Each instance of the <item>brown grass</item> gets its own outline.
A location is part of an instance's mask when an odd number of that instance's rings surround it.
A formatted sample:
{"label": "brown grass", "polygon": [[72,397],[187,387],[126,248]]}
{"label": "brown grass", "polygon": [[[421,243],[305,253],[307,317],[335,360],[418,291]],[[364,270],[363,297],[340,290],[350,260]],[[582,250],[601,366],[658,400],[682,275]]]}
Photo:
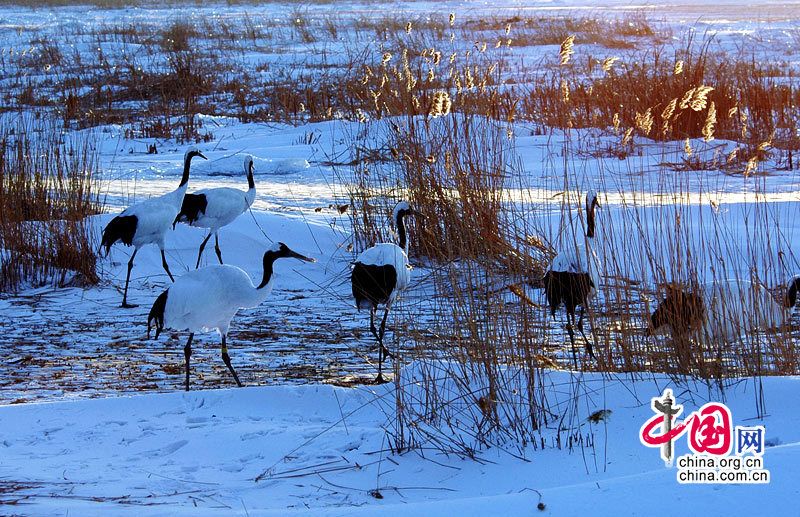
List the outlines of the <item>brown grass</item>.
{"label": "brown grass", "polygon": [[95,176],[97,164],[94,147],[89,139],[74,139],[64,138],[53,123],[30,123],[19,119],[14,123],[4,121],[0,129],[0,231],[0,288],[4,291],[13,290],[24,284],[40,284],[48,282],[65,283],[70,272],[78,276],[73,280],[85,284],[97,283],[98,279],[95,269],[96,253],[92,246],[90,227],[86,216],[98,213],[101,208],[96,191]]}
{"label": "brown grass", "polygon": [[[507,194],[520,186],[519,164],[513,162],[513,139],[509,139],[508,126],[482,115],[454,114],[437,107],[420,116],[412,115],[363,122],[364,127],[351,136],[353,174],[342,172],[343,196],[354,208],[349,212],[354,230],[354,254],[377,242],[394,241],[385,221],[397,199],[407,199],[419,213],[410,230],[412,262],[428,264],[433,270],[424,274],[425,295],[393,309],[409,332],[399,339],[413,342],[404,360],[415,359],[413,380],[406,378],[395,363],[396,421],[391,433],[395,450],[432,445],[437,448],[472,458],[478,449],[510,439],[520,445],[533,443],[540,427],[549,421],[547,401],[542,399],[540,369],[549,353],[544,345],[542,329],[535,326],[537,307],[523,301],[525,285],[539,283],[545,267],[546,249],[528,223],[521,204]],[[386,145],[376,149],[368,147],[376,135],[384,135]]]}
{"label": "brown grass", "polygon": [[[745,162],[762,162],[774,147],[773,133],[791,134],[798,117],[790,108],[798,92],[778,81],[769,65],[712,53],[710,39],[675,52],[662,45],[615,59],[586,57],[579,35],[556,33],[552,58],[543,68],[546,75],[528,87],[508,88],[504,49],[476,45],[467,56],[460,52],[450,61],[446,43],[428,44],[438,36],[414,23],[409,33],[399,20],[388,25],[382,39],[393,43],[351,69],[350,81],[340,82],[342,97],[331,97],[333,110],[344,98],[363,125],[350,136],[351,150],[342,198],[353,206],[354,253],[378,241],[392,241],[385,219],[396,199],[407,199],[422,213],[411,232],[413,261],[429,267],[420,283],[426,293],[395,309],[403,342],[412,342],[413,371],[402,371],[396,362],[396,428],[391,432],[397,449],[428,444],[463,455],[510,440],[518,444],[535,444],[538,428],[553,421],[542,384],[544,368],[568,368],[571,358],[564,333],[556,332],[536,290],[555,244],[568,245],[562,236],[571,215],[582,221],[572,145],[614,160],[607,168],[638,151],[642,136],[656,141],[725,138],[741,141],[741,150],[732,157],[687,152],[680,168],[695,169],[712,166],[741,173]],[[645,336],[646,322],[669,284],[696,285],[700,274],[695,264],[716,263],[721,255],[737,254],[759,282],[779,289],[783,280],[771,258],[787,252],[787,240],[770,219],[769,202],[756,203],[747,247],[715,220],[715,235],[700,244],[691,233],[697,227],[697,205],[689,201],[685,178],[662,184],[655,206],[639,192],[619,191],[613,182],[594,186],[626,199],[616,226],[599,226],[605,243],[601,296],[588,311],[587,334],[599,356],[597,363],[584,358],[578,368],[616,374],[668,373],[678,385],[696,377],[722,390],[736,377],[797,373],[798,364],[788,329],[756,333],[735,343],[716,343],[700,337],[689,342]],[[517,182],[521,168],[513,162],[515,122],[526,119],[547,128],[601,127],[617,134],[618,146],[602,151],[585,142],[572,142],[556,150],[563,161],[563,178],[550,180],[544,189],[562,194],[562,226],[554,231],[536,220],[546,218],[552,204]],[[718,281],[739,273],[722,265],[713,276]],[[498,30],[510,23],[509,36],[515,38],[517,19],[480,30]],[[562,446],[581,442],[579,438],[565,435]],[[666,162],[656,176],[672,177]],[[643,237],[652,234],[667,236],[659,241]],[[644,283],[645,278],[656,278],[655,287]],[[447,111],[440,92],[448,93]]]}
{"label": "brown grass", "polygon": [[[777,149],[796,151],[797,106],[800,94],[791,82],[782,81],[787,71],[778,63],[764,63],[744,53],[735,55],[718,51],[711,37],[698,42],[688,36],[679,48],[665,44],[670,31],[653,23],[641,12],[606,18],[567,16],[455,18],[452,26],[444,14],[406,20],[395,17],[329,18],[298,6],[287,16],[288,32],[278,21],[219,17],[136,26],[125,24],[101,26],[81,37],[96,38],[98,49],[90,61],[59,42],[74,38],[74,28],[62,27],[62,38],[50,40],[33,31],[30,52],[0,55],[0,68],[9,75],[8,106],[50,106],[60,110],[67,124],[83,127],[106,123],[129,123],[140,127],[143,119],[159,119],[161,130],[146,132],[157,137],[196,140],[204,135],[194,126],[195,114],[232,115],[248,121],[316,121],[342,117],[351,119],[425,113],[436,91],[450,92],[454,111],[482,114],[502,121],[520,118],[551,127],[609,127],[615,116],[622,133],[637,127],[637,116],[650,110],[654,119],[651,131],[637,131],[630,136],[669,140],[703,136],[708,111],[675,107],[667,118],[663,116],[672,102],[700,86],[714,88],[707,96],[717,111],[713,136],[742,140],[753,146],[774,136]],[[280,52],[280,42],[305,45],[312,52],[286,64],[246,66],[239,56],[251,51]],[[515,56],[514,49],[530,45],[558,45],[572,41],[567,64],[561,67],[557,50],[537,63],[526,63]],[[328,62],[324,52],[329,38],[335,39],[344,31],[354,33],[344,61]],[[141,45],[121,58],[103,53],[103,42]],[[44,72],[46,88],[17,72],[33,68]],[[166,52],[167,69],[152,66]],[[381,55],[388,53],[392,60],[382,64]]]}
{"label": "brown grass", "polygon": [[[393,240],[385,219],[396,199],[408,199],[422,215],[411,229],[412,262],[428,266],[420,283],[427,292],[395,308],[399,323],[392,334],[412,342],[415,378],[406,380],[396,362],[396,448],[402,449],[425,442],[466,455],[511,439],[518,444],[536,444],[538,428],[564,424],[563,448],[585,443],[566,422],[557,422],[545,396],[543,369],[569,367],[571,357],[558,323],[551,322],[536,289],[556,244],[569,244],[561,232],[572,222],[583,223],[574,150],[629,167],[644,141],[686,141],[687,150],[651,174],[672,178],[652,200],[639,191],[622,192],[610,181],[594,188],[623,197],[625,209],[614,226],[601,224],[599,232],[607,243],[600,298],[588,313],[599,362],[583,360],[579,368],[614,374],[669,373],[678,384],[688,375],[722,386],[734,376],[797,373],[798,359],[786,329],[761,335],[760,339],[726,344],[697,341],[688,346],[694,361],[675,367],[675,357],[687,354],[685,343],[645,337],[644,323],[669,284],[696,285],[699,275],[697,266],[735,251],[758,281],[775,288],[782,280],[772,259],[789,249],[784,236],[771,219],[767,202],[754,203],[749,248],[712,218],[716,233],[699,246],[690,233],[699,216],[680,171],[714,167],[748,175],[757,174],[772,155],[791,169],[798,147],[798,92],[779,63],[761,63],[752,55],[722,53],[710,37],[698,42],[687,36],[677,48],[663,42],[669,33],[638,14],[608,20],[577,16],[541,17],[454,17],[323,19],[298,6],[277,29],[271,21],[210,19],[193,24],[104,27],[94,35],[98,42],[121,41],[144,46],[144,52],[119,62],[99,51],[91,65],[44,41],[32,64],[42,69],[52,60],[55,96],[44,94],[24,76],[13,78],[14,90],[8,101],[13,108],[58,102],[65,123],[83,126],[122,120],[132,135],[190,140],[204,137],[195,114],[233,115],[245,120],[299,123],[340,118],[360,122],[348,137],[351,156],[340,159],[341,204],[351,205],[354,253],[376,242]],[[546,221],[556,203],[527,187],[514,158],[514,139],[522,120],[531,132],[601,127],[615,142],[569,141],[544,163],[551,178],[543,188],[561,198],[562,225],[553,231]],[[239,57],[250,51],[281,52],[283,43],[305,46],[313,52],[287,64],[243,62]],[[736,140],[739,150],[726,156],[701,155],[688,138]],[[355,31],[344,61],[327,59],[324,44],[347,31]],[[551,45],[550,53],[533,64],[514,55],[517,47]],[[0,69],[13,71],[21,56],[0,56]],[[167,68],[152,67],[151,60],[166,51]],[[715,279],[736,273],[721,266]],[[654,233],[664,239],[625,239]],[[631,177],[640,171],[620,170]]]}
{"label": "brown grass", "polygon": [[[579,66],[556,69],[531,90],[522,103],[522,112],[553,127],[608,127],[611,120],[617,115],[623,128],[639,127],[636,116],[649,110],[659,115],[660,130],[650,132],[639,130],[639,135],[658,140],[674,140],[703,137],[709,120],[708,103],[713,103],[715,114],[713,134],[718,138],[751,142],[767,140],[777,131],[788,134],[798,126],[798,114],[790,107],[800,102],[800,90],[772,75],[769,64],[762,65],[756,60],[744,59],[738,60],[727,54],[716,54],[710,51],[711,39],[696,44],[690,39],[682,51],[671,53],[664,47],[655,47],[629,59],[620,61],[611,69],[598,75]],[[565,81],[573,85],[568,103],[559,102],[561,85]],[[680,73],[676,74],[676,63],[680,63]]]}

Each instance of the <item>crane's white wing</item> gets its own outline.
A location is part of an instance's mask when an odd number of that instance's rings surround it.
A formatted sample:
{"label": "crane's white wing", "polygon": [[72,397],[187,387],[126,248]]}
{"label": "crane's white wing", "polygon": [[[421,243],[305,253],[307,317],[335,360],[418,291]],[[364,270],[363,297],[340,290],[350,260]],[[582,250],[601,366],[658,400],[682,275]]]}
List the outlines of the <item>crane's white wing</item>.
{"label": "crane's white wing", "polygon": [[180,277],[169,289],[165,314],[166,325],[177,330],[202,331],[217,328],[226,328],[240,307],[247,307],[256,291],[248,275],[237,267],[226,265],[215,265],[190,272]]}
{"label": "crane's white wing", "polygon": [[558,272],[581,273],[588,273],[594,285],[594,289],[591,295],[592,297],[598,288],[599,290],[598,275],[600,268],[598,260],[592,249],[581,243],[576,246],[571,246],[564,249],[554,258],[550,270]]}
{"label": "crane's white wing", "polygon": [[230,223],[249,208],[247,193],[237,189],[222,187],[224,188],[207,189],[198,191],[194,194],[202,194],[206,196],[207,204],[205,213],[199,216],[194,226],[199,226],[212,228],[225,226]]}
{"label": "crane's white wing", "polygon": [[137,218],[137,226],[133,241],[134,246],[139,246],[150,243],[162,241],[166,232],[170,229],[178,211],[176,207],[170,204],[162,202],[159,197],[139,203],[128,208],[121,214],[122,216],[135,215]]}

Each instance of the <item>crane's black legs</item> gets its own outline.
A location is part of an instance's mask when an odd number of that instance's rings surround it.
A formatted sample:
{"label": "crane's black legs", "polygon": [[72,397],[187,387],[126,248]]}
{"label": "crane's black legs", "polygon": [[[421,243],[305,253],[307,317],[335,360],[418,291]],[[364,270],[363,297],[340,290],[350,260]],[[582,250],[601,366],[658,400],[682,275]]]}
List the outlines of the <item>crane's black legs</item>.
{"label": "crane's black legs", "polygon": [[383,350],[380,336],[375,326],[374,320],[376,309],[374,306],[370,308],[370,329],[373,335],[378,343],[379,348],[378,367],[378,374],[375,380],[375,384],[383,383],[384,381],[382,374]]}
{"label": "crane's black legs", "polygon": [[382,319],[379,332],[380,336],[380,345],[383,351],[384,357],[388,357],[394,360],[394,356],[383,344],[383,340],[385,333],[385,328],[389,310],[388,306],[385,310],[384,315]]}
{"label": "crane's black legs", "polygon": [[[186,344],[184,348],[186,372],[185,373],[185,390],[189,392],[190,365],[191,349],[191,345],[193,338],[193,333],[190,333]],[[226,337],[222,336],[222,359],[232,374],[238,386],[242,388],[242,385],[237,374],[233,368],[228,353],[226,343]]]}
{"label": "crane's black legs", "polygon": [[221,348],[222,352],[222,358],[224,362],[232,374],[239,388],[243,386],[239,379],[237,374],[232,366],[228,352],[226,342],[226,337],[224,334],[222,337],[222,344]]}
{"label": "crane's black legs", "polygon": [[190,365],[191,349],[191,345],[193,338],[193,333],[190,333],[186,344],[184,348],[185,362],[185,390],[189,391]]}
{"label": "crane's black legs", "polygon": [[[584,332],[582,324],[584,316],[584,308],[585,307],[581,306],[579,319],[577,325],[580,332],[586,343],[586,348],[587,352],[591,358],[596,360],[596,357],[593,352],[592,342],[588,338]],[[590,328],[591,326],[591,318],[590,320]]]}
{"label": "crane's black legs", "polygon": [[[210,232],[203,241],[200,246],[196,265],[196,269],[199,268],[200,261],[205,247],[212,234],[212,232]],[[215,240],[215,251],[218,258],[220,264],[224,264],[223,263],[220,247],[219,249],[218,232],[213,232]]]}
{"label": "crane's black legs", "polygon": [[196,269],[198,269],[202,254],[207,243],[211,236],[211,231],[207,236],[202,242],[200,246],[196,265]]}
{"label": "crane's black legs", "polygon": [[566,319],[567,319],[566,328],[569,336],[572,349],[573,360],[574,366],[576,370],[578,369],[577,356],[575,342],[575,338],[573,326],[574,320],[574,314],[567,310]]}
{"label": "crane's black legs", "polygon": [[175,282],[175,280],[169,269],[166,259],[164,250],[162,249],[161,248],[162,265],[172,282]]}
{"label": "crane's black legs", "polygon": [[[574,310],[572,311],[567,310],[566,317],[566,329],[569,336],[572,349],[573,360],[574,368],[578,368],[574,329],[575,323],[575,317]],[[577,327],[585,342],[586,351],[591,358],[596,360],[596,356],[594,355],[592,343],[588,338],[583,330],[584,307],[581,306],[580,313],[577,323]]]}
{"label": "crane's black legs", "polygon": [[378,368],[378,374],[375,380],[375,384],[380,384],[386,381],[382,375],[382,365],[386,357],[392,358],[393,360],[394,357],[384,345],[383,340],[385,332],[385,327],[389,310],[387,307],[386,309],[380,325],[380,330],[376,329],[374,320],[375,316],[376,308],[372,307],[370,310],[370,329],[378,344],[379,349]]}
{"label": "crane's black legs", "polygon": [[583,327],[579,327],[579,330],[586,343],[586,350],[588,354],[591,358],[596,360],[597,359],[593,351],[593,348],[592,343],[584,332],[582,328]]}
{"label": "crane's black legs", "polygon": [[124,290],[123,299],[121,306],[123,308],[130,308],[137,307],[137,305],[127,303],[127,295],[130,277],[133,266],[134,259],[139,249],[135,249],[128,263],[127,270],[126,282]]}
{"label": "crane's black legs", "polygon": [[215,251],[218,258],[220,264],[223,264],[223,262],[220,247],[219,249],[218,232],[214,232],[215,238]]}
{"label": "crane's black legs", "polygon": [[371,306],[370,311],[370,328],[371,332],[377,341],[380,342],[380,338],[374,323],[374,319],[376,308]]}

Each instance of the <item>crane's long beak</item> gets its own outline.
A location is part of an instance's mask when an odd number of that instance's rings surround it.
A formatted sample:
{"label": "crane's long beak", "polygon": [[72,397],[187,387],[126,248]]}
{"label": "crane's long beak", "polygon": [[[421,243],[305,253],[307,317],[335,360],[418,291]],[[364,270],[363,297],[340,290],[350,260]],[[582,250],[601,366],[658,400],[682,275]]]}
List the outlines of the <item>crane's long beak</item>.
{"label": "crane's long beak", "polygon": [[316,259],[308,257],[305,256],[290,250],[289,253],[289,257],[296,258],[303,261],[310,262],[316,262]]}
{"label": "crane's long beak", "polygon": [[202,158],[208,160],[208,159],[203,153],[202,155],[202,151],[201,153],[199,150],[197,155]]}

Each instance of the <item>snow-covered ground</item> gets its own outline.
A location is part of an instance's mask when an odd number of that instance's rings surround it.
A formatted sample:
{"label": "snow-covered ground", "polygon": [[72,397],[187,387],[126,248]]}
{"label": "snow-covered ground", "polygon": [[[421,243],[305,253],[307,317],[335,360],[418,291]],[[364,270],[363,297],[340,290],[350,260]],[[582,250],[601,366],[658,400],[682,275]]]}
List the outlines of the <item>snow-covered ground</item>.
{"label": "snow-covered ground", "polygon": [[[491,447],[470,460],[427,447],[397,455],[390,450],[395,404],[393,386],[361,385],[375,374],[376,353],[365,313],[356,311],[350,297],[349,272],[353,254],[349,213],[339,213],[336,205],[347,200],[340,166],[359,122],[340,120],[295,125],[239,122],[236,118],[200,115],[210,140],[198,144],[210,160],[194,164],[189,190],[220,186],[246,189],[241,156],[254,155],[258,194],[252,209],[219,234],[224,260],[260,277],[262,251],[278,240],[318,262],[281,261],[276,267],[275,290],[261,307],[239,311],[228,337],[232,360],[246,388],[238,390],[221,360],[217,334],[196,336],[190,393],[182,393],[184,333],[166,332],[157,342],[146,337],[146,316],[157,295],[169,285],[156,247],[145,247],[136,257],[129,297],[139,308],[119,310],[130,249],[118,245],[100,262],[101,284],[90,288],[42,286],[0,296],[0,503],[0,515],[103,515],[131,513],[153,515],[367,515],[389,513],[404,515],[578,515],[664,515],[687,511],[716,515],[796,514],[800,452],[795,377],[763,378],[767,417],[758,420],[753,379],[743,379],[722,393],[698,383],[672,387],[688,411],[724,396],[737,424],[766,426],[765,467],[771,471],[770,485],[680,485],[655,451],[639,444],[639,427],[653,415],[649,401],[671,383],[660,375],[634,379],[624,376],[544,370],[549,403],[569,419],[580,444],[556,447],[561,421],[555,420],[539,430],[544,446],[512,453],[513,448]],[[800,270],[800,177],[767,162],[763,174],[750,177],[713,170],[675,171],[683,156],[684,142],[659,143],[636,137],[637,152],[623,160],[590,152],[617,144],[619,138],[591,130],[541,133],[522,122],[515,127],[514,149],[522,166],[519,197],[531,203],[530,217],[554,244],[564,239],[561,204],[565,175],[576,195],[592,187],[600,191],[599,234],[601,260],[630,255],[640,242],[659,239],[659,223],[679,210],[693,242],[713,244],[722,232],[722,252],[711,244],[698,274],[713,276],[722,262],[729,272],[746,276],[752,264],[781,264],[761,279],[776,288]],[[94,235],[123,207],[177,187],[185,144],[133,136],[123,124],[84,130],[97,136],[106,213],[91,218]],[[738,1],[709,6],[683,0],[645,6],[649,15],[679,29],[714,30],[730,49],[744,44],[765,53],[778,44],[789,67],[800,68],[796,29],[800,3]],[[0,47],[18,50],[29,29],[47,31],[48,23],[87,26],[124,22],[171,23],[184,14],[182,9],[40,9],[0,8]],[[608,14],[640,8],[628,1],[568,2],[506,3],[499,12]],[[404,317],[418,313],[429,297],[428,268],[416,263],[413,283],[388,323],[392,346],[402,351]],[[467,1],[394,3],[381,9],[417,19],[433,12],[475,16],[499,10],[494,4]],[[204,232],[180,225],[167,236],[167,259],[175,275],[191,270]],[[262,17],[280,27],[295,5],[201,7],[191,16]],[[308,5],[307,16],[371,16],[375,6],[352,3]],[[255,52],[243,62],[285,64],[287,50],[308,58],[320,46],[298,44],[268,55]],[[564,332],[541,311],[547,342],[560,358],[569,358]],[[736,143],[691,141],[695,154],[725,156]],[[644,301],[656,273],[631,268],[625,277],[642,284]],[[651,221],[643,235],[615,224],[636,219]],[[347,37],[323,45],[334,63]],[[518,50],[534,62],[553,47]],[[414,364],[404,363],[404,382],[413,384]],[[597,423],[586,419],[603,409],[611,411]],[[209,246],[202,261],[210,265],[216,260]],[[669,275],[669,258],[654,257]],[[156,156],[145,153],[152,143],[159,147]],[[750,250],[746,241],[769,244]],[[688,452],[682,440],[677,455]]]}
{"label": "snow-covered ground", "polygon": [[[772,474],[769,485],[678,485],[674,468],[665,468],[657,450],[639,444],[639,427],[653,415],[649,401],[668,384],[664,378],[642,381],[586,375],[581,379],[564,372],[548,374],[555,403],[566,404],[573,389],[582,394],[573,408],[586,441],[570,450],[554,448],[552,438],[559,421],[541,432],[547,446],[518,459],[496,447],[471,460],[427,450],[392,455],[385,430],[391,425],[394,394],[388,387],[344,388],[320,385],[227,389],[9,406],[0,409],[0,503],[16,502],[3,512],[24,515],[400,515],[629,515],[669,515],[686,511],[709,515],[795,515],[800,469],[800,432],[795,411],[798,378],[764,378],[769,416],[758,422],[766,427],[764,466]],[[727,393],[735,424],[750,425],[755,415],[751,384],[744,383]],[[586,417],[602,408],[610,411],[600,423],[591,423]],[[685,401],[687,412],[696,410],[704,400]],[[686,454],[686,440],[680,440],[676,452]],[[705,387],[693,386],[701,394]]]}
{"label": "snow-covered ground", "polygon": [[[252,209],[220,232],[220,245],[225,263],[240,266],[254,279],[261,277],[263,252],[275,242],[284,242],[292,248],[318,260],[312,264],[281,260],[276,266],[275,288],[265,304],[239,313],[229,336],[233,360],[246,385],[324,381],[351,382],[355,378],[374,376],[375,356],[366,313],[357,313],[350,294],[349,271],[353,255],[348,212],[340,213],[334,204],[339,194],[331,168],[317,164],[325,159],[315,147],[296,143],[307,131],[336,132],[330,123],[296,127],[243,124],[228,119],[217,131],[215,141],[201,147],[209,161],[194,161],[190,189],[225,186],[246,190],[247,184],[241,161],[245,152],[254,156],[257,197]],[[106,395],[112,393],[176,389],[186,335],[168,332],[157,341],[146,337],[146,317],[157,295],[170,285],[157,246],[146,246],[137,255],[131,278],[129,301],[140,306],[130,310],[119,309],[131,249],[117,244],[99,264],[102,280],[98,287],[31,288],[0,299],[4,338],[15,346],[2,348],[2,355],[14,367],[0,377],[3,402]],[[113,127],[102,133],[103,195],[110,211],[117,211],[134,202],[174,189],[181,177],[183,149],[178,146],[155,155],[127,151],[141,149],[142,143],[124,139]],[[219,339],[216,333],[199,336],[195,346],[196,388],[229,385],[229,375],[219,357]],[[205,231],[181,224],[167,236],[167,259],[174,275],[193,269]],[[90,220],[99,245],[101,230],[115,214],[103,214]],[[406,299],[409,303],[422,295],[413,289],[425,271],[421,267]],[[217,263],[212,243],[207,248],[200,265]]]}
{"label": "snow-covered ground", "polygon": [[[359,123],[339,120],[291,127],[208,118],[215,124],[215,140],[199,145],[210,160],[194,162],[189,190],[219,186],[247,189],[241,163],[244,152],[254,155],[257,195],[253,208],[219,233],[224,262],[244,268],[254,280],[260,276],[262,252],[278,240],[319,261],[313,264],[285,261],[277,266],[275,290],[261,307],[239,312],[230,334],[234,362],[249,384],[347,382],[373,374],[375,357],[366,314],[355,311],[350,293],[349,272],[354,255],[349,212],[339,213],[336,204],[348,201],[340,174],[328,164],[331,156],[342,156],[342,136]],[[699,278],[748,277],[750,267],[758,267],[763,283],[779,291],[800,268],[798,177],[794,171],[772,170],[769,175],[747,178],[718,171],[686,171],[665,177],[661,163],[680,160],[683,142],[665,145],[642,142],[642,155],[625,159],[586,157],[574,144],[599,138],[598,148],[615,139],[582,132],[535,135],[522,123],[515,138],[516,154],[524,165],[520,195],[528,200],[534,225],[554,244],[568,242],[583,227],[580,218],[562,226],[563,181],[566,173],[574,189],[570,203],[578,205],[580,193],[592,187],[601,192],[597,251],[602,264],[622,253],[629,261],[616,261],[622,276],[645,287],[640,300],[627,300],[634,305],[655,299],[648,292],[656,282],[672,276],[671,248],[649,247],[660,270],[642,270],[641,241],[657,243],[677,212],[684,221],[690,240],[706,258],[699,261]],[[14,367],[0,374],[0,398],[8,403],[148,391],[170,391],[180,386],[185,334],[170,332],[157,341],[146,338],[146,316],[157,295],[170,284],[156,246],[147,246],[137,254],[128,299],[140,307],[130,310],[118,310],[131,250],[118,244],[99,263],[102,281],[94,288],[43,286],[0,298],[5,338],[16,346],[0,348],[0,359]],[[100,131],[103,195],[111,212],[178,186],[184,146],[166,145],[157,156],[143,153],[150,140],[129,140],[114,126]],[[192,270],[205,231],[180,225],[167,235],[167,259],[175,275]],[[206,334],[196,347],[197,387],[224,387],[231,381],[220,358],[217,334]],[[394,339],[393,327],[425,314],[421,307],[430,295],[429,268],[417,263],[411,285],[389,320],[390,339]],[[558,356],[569,359],[564,329],[541,310],[540,325],[550,330],[544,337]],[[576,158],[576,164],[565,173],[552,159],[567,148]],[[733,143],[695,141],[696,155],[710,154]],[[114,213],[91,218],[96,240]],[[325,136],[310,146],[302,136],[311,131]],[[644,329],[647,310],[641,307],[634,324]],[[217,262],[209,244],[201,264]],[[780,268],[761,268],[781,254]],[[542,292],[533,289],[529,296],[541,303]],[[603,327],[613,329],[613,317]]]}

